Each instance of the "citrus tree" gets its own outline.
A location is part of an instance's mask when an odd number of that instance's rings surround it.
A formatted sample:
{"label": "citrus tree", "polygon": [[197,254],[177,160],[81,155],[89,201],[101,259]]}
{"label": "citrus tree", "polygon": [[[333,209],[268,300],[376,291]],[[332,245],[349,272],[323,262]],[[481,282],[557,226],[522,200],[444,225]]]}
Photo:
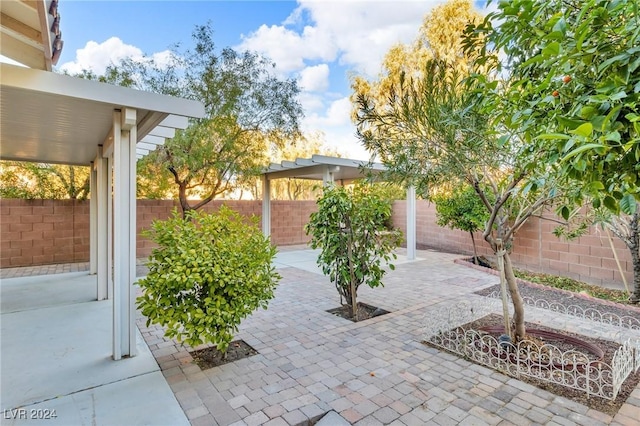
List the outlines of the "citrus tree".
{"label": "citrus tree", "polygon": [[[465,44],[494,75],[508,75],[510,84],[497,87],[489,80],[477,79],[482,85],[482,103],[495,112],[494,117],[502,124],[518,131],[528,142],[532,151],[547,152],[547,165],[553,168],[556,178],[564,181],[564,186],[573,188],[559,212],[566,219],[577,206],[589,200],[595,209],[604,208],[628,218],[635,217],[640,199],[640,30],[639,4],[632,1],[591,0],[580,2],[556,0],[545,1],[515,0],[497,3],[497,9],[481,24],[468,28]],[[638,238],[616,233],[630,249],[635,271],[640,271],[640,260],[637,244],[628,244]],[[634,272],[634,299],[640,299],[640,273]]]}
{"label": "citrus tree", "polygon": [[396,230],[389,231],[385,223],[391,218],[391,201],[379,197],[368,185],[360,184],[351,189],[334,186],[325,187],[322,196],[317,200],[318,211],[311,214],[310,220],[304,229],[312,238],[309,246],[322,249],[316,262],[334,284],[342,300],[350,307],[354,320],[358,321],[357,304],[357,291],[360,285],[365,284],[372,288],[383,285],[382,278],[386,272],[384,266],[388,263],[390,270],[395,267],[387,262],[397,257],[392,251],[401,242],[401,233]]}

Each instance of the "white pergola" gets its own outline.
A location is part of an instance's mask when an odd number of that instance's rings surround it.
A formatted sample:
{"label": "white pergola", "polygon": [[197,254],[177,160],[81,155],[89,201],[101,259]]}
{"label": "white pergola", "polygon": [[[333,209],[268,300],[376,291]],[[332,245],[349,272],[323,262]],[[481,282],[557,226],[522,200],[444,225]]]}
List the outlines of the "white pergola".
{"label": "white pergola", "polygon": [[[365,178],[367,173],[378,175],[385,171],[385,166],[380,163],[372,163],[365,161],[319,155],[314,155],[310,158],[298,158],[294,161],[283,161],[279,163],[272,163],[262,174],[263,188],[262,217],[262,227],[264,235],[269,236],[271,232],[271,198],[270,181],[275,179],[288,178],[306,179],[322,181],[325,185],[337,182],[343,185],[351,183],[356,180]],[[407,260],[414,260],[416,255],[416,220],[415,187],[409,186],[407,190],[407,213],[406,218]]]}
{"label": "white pergola", "polygon": [[187,128],[189,117],[204,117],[204,106],[199,102],[160,95],[62,75],[43,70],[0,64],[0,159],[91,166],[90,233],[90,272],[97,275],[96,300],[113,299],[113,356],[115,360],[136,355],[135,308],[135,297],[133,284],[136,280],[136,160],[174,135],[175,129]]}

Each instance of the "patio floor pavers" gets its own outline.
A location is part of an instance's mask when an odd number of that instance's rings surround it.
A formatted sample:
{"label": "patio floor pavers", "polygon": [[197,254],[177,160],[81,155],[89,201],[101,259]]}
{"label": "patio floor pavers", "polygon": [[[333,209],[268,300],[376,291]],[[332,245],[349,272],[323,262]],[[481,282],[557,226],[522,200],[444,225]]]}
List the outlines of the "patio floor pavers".
{"label": "patio floor pavers", "polygon": [[[384,278],[385,287],[374,289],[363,286],[359,288],[359,300],[392,312],[357,324],[324,312],[339,305],[339,297],[333,285],[310,265],[313,251],[303,250],[297,258],[295,252],[282,252],[277,263],[282,280],[268,309],[257,311],[244,321],[237,336],[253,346],[260,354],[233,363],[203,371],[194,367],[187,348],[164,339],[161,328],[156,326],[145,327],[144,318],[139,318],[138,324],[178,400],[187,411],[201,406],[209,410],[202,417],[191,419],[192,424],[301,424],[333,410],[350,423],[358,425],[381,424],[407,425],[420,424],[567,424],[628,424],[629,415],[635,415],[639,406],[637,395],[631,397],[615,418],[603,413],[591,416],[587,407],[457,357],[422,344],[422,326],[432,310],[465,298],[475,298],[474,291],[497,283],[497,277],[452,262],[460,256],[432,251],[418,251],[418,261],[401,263]],[[589,323],[565,318],[563,324],[582,330],[588,329]],[[547,313],[533,313],[541,321],[558,321]],[[187,389],[189,397],[181,397]]]}
{"label": "patio floor pavers", "polygon": [[[148,372],[139,383],[143,388],[155,380],[169,386],[189,422],[194,425],[295,425],[334,412],[350,423],[360,425],[406,425],[445,424],[478,425],[534,424],[637,425],[640,417],[640,385],[614,417],[610,416],[507,376],[422,344],[422,326],[434,311],[462,299],[482,300],[474,291],[497,283],[497,277],[452,262],[460,256],[433,251],[418,251],[418,261],[409,262],[401,256],[396,269],[384,277],[385,287],[374,289],[360,287],[358,300],[392,312],[357,324],[324,312],[339,305],[339,298],[335,289],[314,264],[316,252],[304,247],[281,250],[275,262],[283,278],[268,309],[257,311],[244,321],[237,336],[258,350],[259,354],[239,361],[203,371],[194,363],[187,348],[163,337],[163,330],[156,326],[145,327],[145,318],[138,316],[138,327],[162,372]],[[527,318],[543,324],[560,325],[572,331],[610,337],[618,329],[528,308]],[[75,266],[3,271],[3,278],[67,272],[83,266]],[[130,404],[114,399],[112,403],[123,410],[101,416],[121,425]],[[61,407],[74,407],[82,413],[83,395],[70,395],[59,401]],[[151,405],[129,418],[131,424],[149,423]],[[108,398],[112,384],[108,383],[91,391],[101,399]],[[25,314],[19,307],[2,317],[4,321]],[[83,305],[85,294],[68,306],[59,309],[74,309],[74,304]],[[77,424],[91,424],[80,416]],[[137,384],[136,379],[121,383]],[[104,302],[92,302],[95,308]],[[48,310],[44,303],[38,310]],[[119,362],[109,362],[116,368]]]}

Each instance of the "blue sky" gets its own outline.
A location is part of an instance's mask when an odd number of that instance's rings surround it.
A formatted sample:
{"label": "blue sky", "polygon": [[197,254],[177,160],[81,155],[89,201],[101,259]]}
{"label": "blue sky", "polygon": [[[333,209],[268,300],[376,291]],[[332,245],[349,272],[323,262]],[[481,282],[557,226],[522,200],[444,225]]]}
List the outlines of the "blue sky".
{"label": "blue sky", "polygon": [[297,78],[303,90],[300,99],[305,109],[304,129],[310,132],[323,131],[326,146],[339,149],[343,156],[368,160],[368,155],[354,136],[355,130],[349,119],[349,72],[374,76],[379,72],[381,59],[391,46],[399,42],[410,43],[415,37],[425,14],[444,0],[319,0],[273,1],[93,1],[62,0],[59,6],[64,45],[58,67],[73,72],[87,67],[100,74],[108,63],[127,56],[154,55],[160,56],[175,43],[190,47],[192,31],[195,25],[211,22],[215,32],[215,43],[220,48],[229,46],[241,50],[253,50],[271,58],[282,76]]}

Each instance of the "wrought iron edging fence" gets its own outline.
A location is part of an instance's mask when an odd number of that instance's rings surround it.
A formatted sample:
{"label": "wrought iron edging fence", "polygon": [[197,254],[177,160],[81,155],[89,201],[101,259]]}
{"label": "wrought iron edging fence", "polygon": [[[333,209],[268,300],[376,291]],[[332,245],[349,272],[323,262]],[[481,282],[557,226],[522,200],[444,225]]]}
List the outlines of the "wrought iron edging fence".
{"label": "wrought iron edging fence", "polygon": [[425,317],[424,337],[429,343],[516,378],[525,376],[571,388],[596,396],[611,400],[615,399],[628,376],[640,368],[640,340],[633,342],[629,339],[615,352],[610,365],[584,352],[573,350],[564,351],[551,344],[540,345],[530,340],[524,340],[514,344],[501,342],[492,335],[473,330],[461,330],[460,326],[493,312],[498,307],[496,303],[483,303],[463,301],[450,306],[443,306],[434,313]]}
{"label": "wrought iron edging fence", "polygon": [[[608,312],[600,312],[599,310],[591,308],[585,308],[575,305],[566,305],[559,302],[552,301],[548,301],[544,299],[537,299],[529,297],[523,297],[524,303],[530,306],[542,309],[546,309],[555,312],[579,318],[601,323],[632,330],[640,330],[640,319],[629,316],[621,316]],[[501,292],[495,291],[486,296],[490,298],[501,299]],[[509,301],[511,300],[511,296],[507,294]]]}

